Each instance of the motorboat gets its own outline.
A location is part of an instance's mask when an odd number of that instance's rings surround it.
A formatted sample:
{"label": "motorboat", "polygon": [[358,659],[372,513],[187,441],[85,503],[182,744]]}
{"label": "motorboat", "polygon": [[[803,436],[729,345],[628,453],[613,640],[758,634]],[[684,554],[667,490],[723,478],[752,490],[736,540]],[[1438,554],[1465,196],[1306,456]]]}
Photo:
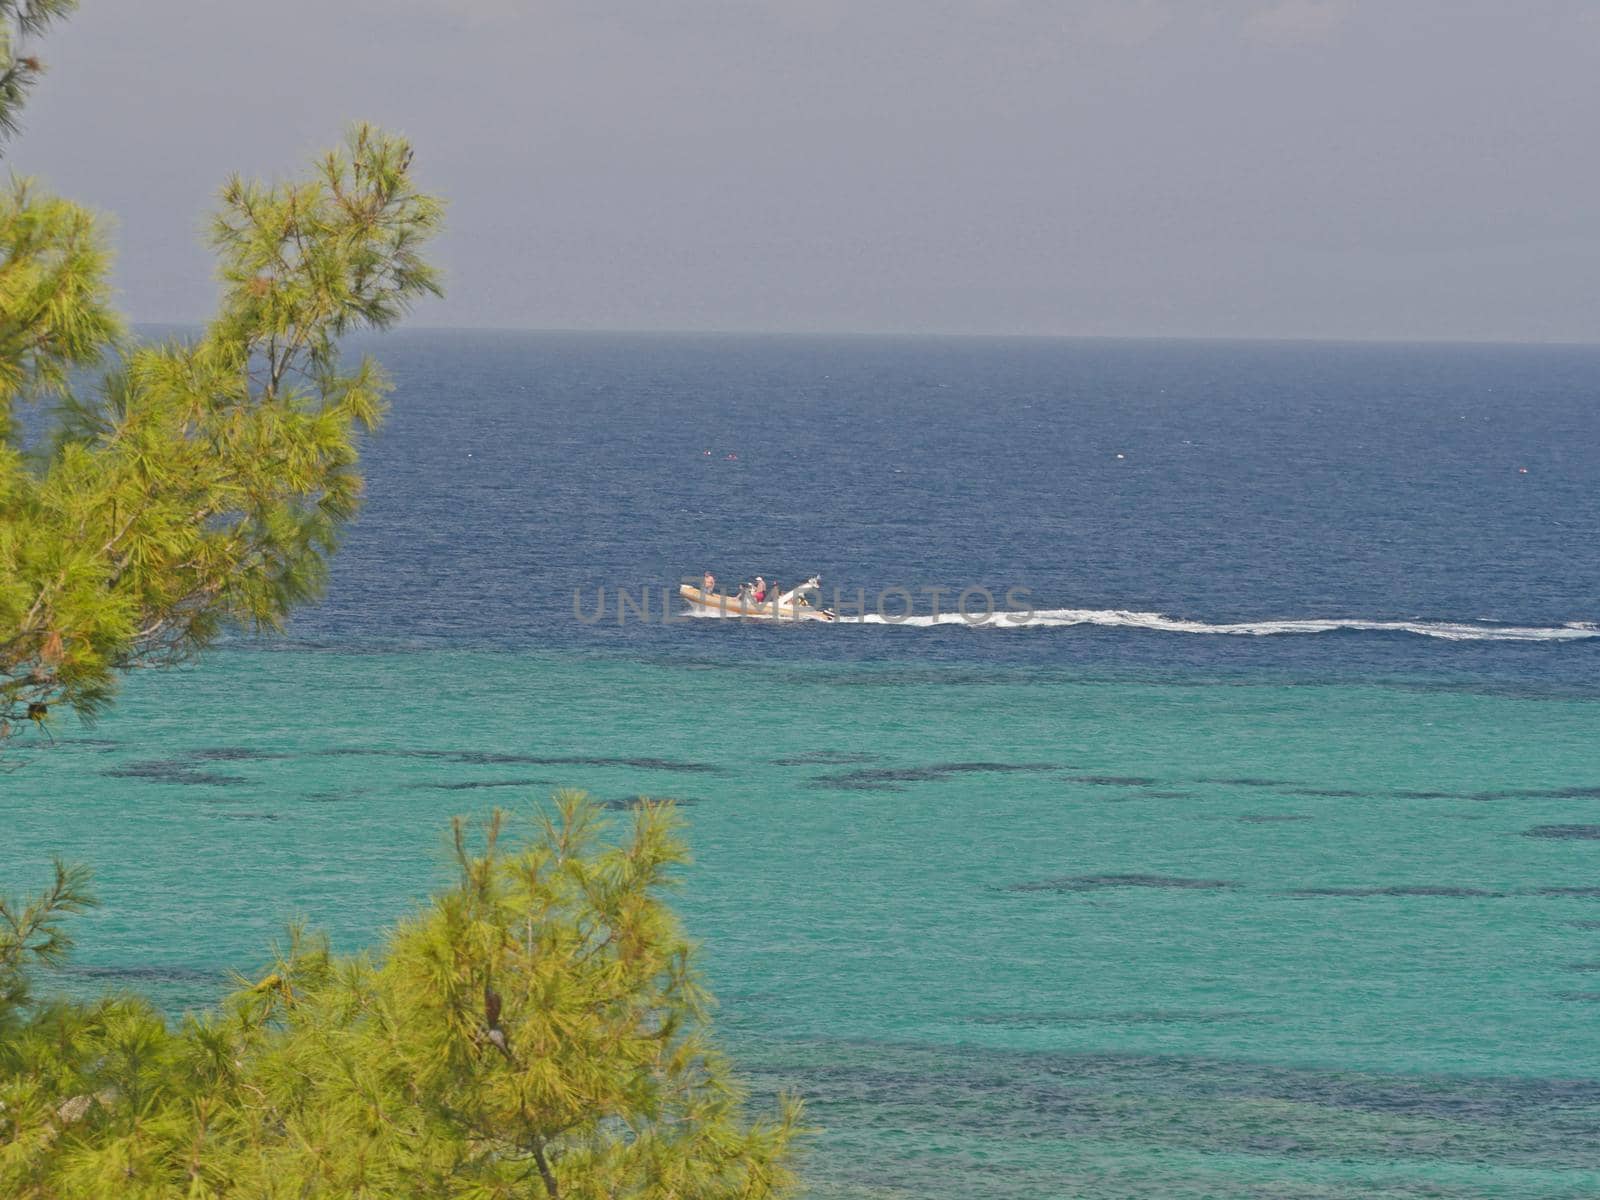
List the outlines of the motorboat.
{"label": "motorboat", "polygon": [[813,606],[807,596],[818,593],[821,578],[814,576],[800,586],[758,603],[745,589],[738,596],[709,591],[687,584],[680,587],[680,596],[689,603],[691,615],[777,621],[837,621],[837,614],[831,610]]}

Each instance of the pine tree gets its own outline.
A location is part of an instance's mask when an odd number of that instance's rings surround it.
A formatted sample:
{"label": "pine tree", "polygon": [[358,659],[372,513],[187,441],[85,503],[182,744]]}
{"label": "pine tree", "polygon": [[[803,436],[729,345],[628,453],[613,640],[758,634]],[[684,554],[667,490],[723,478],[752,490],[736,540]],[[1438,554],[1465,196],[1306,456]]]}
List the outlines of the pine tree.
{"label": "pine tree", "polygon": [[[772,1119],[747,1119],[742,1094],[713,1043],[693,950],[660,895],[687,856],[669,806],[641,805],[625,840],[607,841],[596,806],[565,793],[527,838],[508,844],[506,815],[454,830],[458,882],[391,932],[379,953],[338,958],[323,937],[296,927],[272,967],[211,1010],[174,1023],[135,994],[74,1002],[48,986],[71,947],[69,919],[94,904],[85,871],[57,863],[52,884],[30,903],[0,899],[0,1194],[9,1200],[400,1197],[676,1200],[756,1200],[788,1194],[800,1106],[785,1099]],[[339,534],[360,498],[356,438],[379,423],[387,382],[369,359],[347,370],[337,343],[350,330],[387,327],[439,282],[419,250],[440,224],[440,203],[413,187],[408,144],[362,125],[303,182],[272,186],[230,180],[211,231],[224,293],[218,314],[194,343],[131,344],[108,301],[106,245],[94,214],[19,180],[0,196],[0,734],[62,702],[90,715],[109,701],[118,670],[192,655],[232,621],[271,629],[320,586]],[[40,66],[12,49],[72,6],[71,0],[0,0],[0,141],[15,128],[19,104]],[[48,405],[49,429],[35,451],[24,452],[17,413],[21,404]],[[97,364],[106,374],[87,392],[74,381]]]}
{"label": "pine tree", "polygon": [[0,1193],[9,1197],[436,1197],[576,1200],[759,1200],[792,1192],[791,1149],[801,1132],[799,1103],[785,1099],[773,1119],[747,1119],[742,1093],[709,1036],[708,1000],[694,967],[694,952],[660,895],[686,857],[670,805],[641,805],[626,838],[608,841],[596,806],[577,793],[561,793],[529,837],[507,845],[508,816],[497,812],[473,840],[466,825],[454,827],[458,882],[392,931],[377,956],[336,957],[324,938],[296,928],[269,973],[175,1030],[137,998],[108,998],[90,1005],[34,1001],[24,983],[30,965],[55,966],[67,945],[61,917],[88,904],[82,876],[62,868],[49,892],[24,910],[0,905],[0,1032]]}
{"label": "pine tree", "polygon": [[36,57],[25,52],[24,40],[40,33],[54,20],[75,9],[77,0],[0,0],[0,138],[15,133],[18,127],[18,114],[27,94],[42,72],[42,65]]}
{"label": "pine tree", "polygon": [[[438,274],[421,252],[441,223],[441,202],[414,187],[409,143],[360,124],[301,181],[270,186],[234,178],[225,185],[211,231],[222,289],[220,309],[198,340],[155,345],[131,344],[109,302],[108,248],[95,215],[22,179],[0,191],[0,741],[25,719],[43,720],[58,703],[91,717],[111,699],[118,671],[181,661],[203,648],[230,624],[271,631],[324,584],[330,554],[360,501],[357,438],[380,423],[389,383],[372,359],[347,367],[338,340],[355,330],[388,328],[421,296],[440,293]],[[34,58],[12,56],[9,47],[70,7],[66,0],[0,0],[0,131],[15,127],[19,100],[40,70]],[[25,453],[17,413],[19,404],[47,405],[45,434]],[[74,388],[75,371],[106,367],[95,387]]]}

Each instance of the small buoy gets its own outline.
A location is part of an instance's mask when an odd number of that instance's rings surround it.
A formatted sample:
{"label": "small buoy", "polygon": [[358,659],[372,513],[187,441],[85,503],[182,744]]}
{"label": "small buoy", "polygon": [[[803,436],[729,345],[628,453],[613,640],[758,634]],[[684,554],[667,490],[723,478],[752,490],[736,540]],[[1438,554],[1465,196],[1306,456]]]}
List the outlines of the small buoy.
{"label": "small buoy", "polygon": [[1519,474],[1527,474],[1529,469],[1525,466],[1521,466],[1517,469]]}
{"label": "small buoy", "polygon": [[703,452],[705,456],[710,456],[713,452],[709,449],[707,449]]}
{"label": "small buoy", "polygon": [[737,460],[738,457],[736,453],[730,453],[726,456],[726,460],[732,461],[733,460]]}
{"label": "small buoy", "polygon": [[1116,459],[1121,460],[1125,459],[1125,455],[1119,452],[1115,455]]}

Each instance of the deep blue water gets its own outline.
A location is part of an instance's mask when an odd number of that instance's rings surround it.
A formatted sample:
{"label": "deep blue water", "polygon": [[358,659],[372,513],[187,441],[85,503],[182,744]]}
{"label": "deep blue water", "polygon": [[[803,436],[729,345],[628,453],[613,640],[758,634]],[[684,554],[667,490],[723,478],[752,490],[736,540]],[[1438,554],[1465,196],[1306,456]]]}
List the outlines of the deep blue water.
{"label": "deep blue water", "polygon": [[296,622],[297,636],[328,645],[405,642],[548,648],[643,656],[903,661],[913,637],[919,658],[1170,677],[1379,678],[1517,689],[1590,691],[1600,666],[1600,642],[1467,640],[1364,631],[1266,637],[1164,634],[1095,626],[978,633],[969,629],[736,630],[574,620],[574,590],[592,615],[598,588],[668,587],[709,567],[726,583],[760,574],[792,582],[820,571],[826,590],[947,587],[1026,588],[1037,609],[1128,610],[1210,623],[1319,619],[1496,623],[1550,629],[1600,616],[1600,348],[481,333],[399,334],[376,343],[400,384],[389,426],[369,450],[369,505],[342,555],[327,604]]}

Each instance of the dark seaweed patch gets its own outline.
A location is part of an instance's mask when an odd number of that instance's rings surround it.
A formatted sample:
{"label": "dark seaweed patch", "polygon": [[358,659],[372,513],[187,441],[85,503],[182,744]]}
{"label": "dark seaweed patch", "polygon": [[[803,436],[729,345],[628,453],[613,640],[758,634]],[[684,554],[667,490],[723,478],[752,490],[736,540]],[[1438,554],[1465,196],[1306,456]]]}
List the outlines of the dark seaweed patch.
{"label": "dark seaweed patch", "polygon": [[1565,923],[1568,927],[1583,930],[1600,930],[1600,920],[1572,920]]}
{"label": "dark seaweed patch", "polygon": [[598,802],[600,808],[613,811],[623,811],[636,809],[646,802],[657,803],[669,803],[677,807],[686,807],[698,804],[699,800],[694,798],[636,796],[605,799]]}
{"label": "dark seaweed patch", "polygon": [[956,774],[1038,772],[1060,770],[1060,764],[1036,763],[1001,763],[976,761],[940,763],[922,767],[888,768],[872,768],[815,777],[810,781],[812,786],[845,790],[904,790],[896,786],[900,783],[934,781]]}
{"label": "dark seaweed patch", "polygon": [[[924,1049],[862,1039],[804,1042],[778,1050],[784,1057],[765,1068],[762,1091],[792,1086],[827,1111],[857,1114],[902,1129],[927,1130],[982,1139],[999,1127],[1015,1139],[1113,1138],[1146,1152],[1244,1154],[1263,1134],[1263,1103],[1283,1114],[1273,1129],[1287,1159],[1321,1164],[1362,1159],[1414,1165],[1455,1161],[1470,1152],[1476,1165],[1592,1173],[1600,1119],[1600,1081],[1588,1079],[1385,1074],[1233,1061],[1167,1052],[1140,1054],[1004,1050],[968,1045]],[[1047,1194],[1046,1190],[997,1182],[992,1160],[977,1159],[965,1167],[951,1154],[911,1182],[919,1195],[935,1195],[959,1178],[969,1195],[1017,1197]],[[1206,1193],[1262,1199],[1310,1195],[1278,1176],[1257,1188],[1234,1186]],[[1415,1198],[1443,1193],[1425,1184],[1403,1191]],[[1099,1194],[1091,1187],[1048,1190],[1048,1194]],[[1179,1190],[1156,1183],[1138,1194],[1164,1195]],[[1339,1195],[1366,1194],[1359,1181]]]}
{"label": "dark seaweed patch", "polygon": [[1065,781],[1097,786],[1144,788],[1152,786],[1159,781],[1148,777],[1103,775],[1070,775],[1061,777]]}
{"label": "dark seaweed patch", "polygon": [[1284,813],[1286,814],[1245,814],[1240,816],[1238,820],[1245,823],[1264,824],[1308,821],[1314,819],[1308,815],[1302,814]]}
{"label": "dark seaweed patch", "polygon": [[452,752],[445,751],[399,748],[365,747],[330,747],[314,751],[318,757],[388,757],[411,758],[452,758]]}
{"label": "dark seaweed patch", "polygon": [[1600,991],[1591,992],[1577,991],[1561,991],[1554,994],[1556,998],[1565,1001],[1569,1001],[1593,1003],[1600,1003]]}
{"label": "dark seaweed patch", "polygon": [[455,762],[502,765],[512,764],[546,766],[625,767],[632,769],[687,773],[719,773],[722,769],[714,765],[652,757],[548,756],[463,752],[452,757]]}
{"label": "dark seaweed patch", "polygon": [[247,747],[213,747],[185,751],[183,757],[192,760],[215,761],[252,761],[277,760],[290,757],[282,753],[265,751]]}
{"label": "dark seaweed patch", "polygon": [[1482,801],[1509,799],[1534,799],[1538,798],[1561,799],[1587,799],[1600,798],[1600,786],[1583,785],[1548,789],[1508,789],[1476,792],[1471,795],[1472,799]]}
{"label": "dark seaweed patch", "polygon": [[1524,836],[1539,838],[1562,840],[1600,840],[1600,825],[1564,824],[1534,826],[1524,832]]}
{"label": "dark seaweed patch", "polygon": [[867,753],[819,750],[768,760],[771,765],[788,767],[814,765],[852,765],[875,761],[882,756]]}
{"label": "dark seaweed patch", "polygon": [[1518,798],[1579,798],[1600,793],[1600,789],[1578,788],[1543,790],[1508,790],[1465,793],[1439,790],[1399,789],[1391,791],[1364,791],[1353,789],[1317,787],[1264,779],[1212,779],[1205,782],[1258,787],[1275,787],[1290,795],[1340,799],[1382,798],[1405,800],[1461,800],[1484,801]]}
{"label": "dark seaweed patch", "polygon": [[1217,890],[1237,888],[1242,885],[1232,881],[1133,873],[1129,874],[1105,874],[1061,877],[1009,886],[1006,890],[1013,892],[1077,892],[1116,888],[1176,889],[1183,890]]}
{"label": "dark seaweed patch", "polygon": [[1061,769],[1059,764],[1043,763],[1002,763],[978,761],[976,762],[953,762],[934,765],[931,769],[942,774],[961,773],[990,773],[1035,772]]}
{"label": "dark seaweed patch", "polygon": [[1284,788],[1298,786],[1296,782],[1276,779],[1245,776],[1247,777],[1209,777],[1200,779],[1199,782],[1230,786],[1260,788]]}
{"label": "dark seaweed patch", "polygon": [[134,761],[102,772],[105,776],[164,783],[200,786],[236,786],[248,784],[249,780],[240,776],[198,770],[181,759]]}
{"label": "dark seaweed patch", "polygon": [[723,768],[710,764],[653,757],[625,757],[569,755],[557,756],[494,752],[425,749],[360,747],[334,747],[316,751],[320,757],[389,757],[429,759],[475,765],[523,765],[548,766],[626,767],[634,769],[690,773],[720,773]]}
{"label": "dark seaweed patch", "polygon": [[1545,886],[1537,889],[1536,894],[1550,896],[1584,898],[1600,898],[1600,887],[1592,886]]}
{"label": "dark seaweed patch", "polygon": [[1600,962],[1594,961],[1582,961],[1565,964],[1565,969],[1569,971],[1584,973],[1600,972]]}
{"label": "dark seaweed patch", "polygon": [[556,786],[555,781],[541,778],[520,778],[514,779],[447,782],[426,782],[410,784],[410,788],[449,791],[459,791],[500,788],[540,786]]}
{"label": "dark seaweed patch", "polygon": [[329,789],[305,793],[300,797],[304,800],[317,803],[334,803],[352,801],[368,794],[366,789],[343,790],[339,789]]}
{"label": "dark seaweed patch", "polygon": [[134,980],[150,982],[221,982],[225,977],[222,972],[197,969],[179,966],[89,966],[69,964],[59,968],[63,974],[86,979],[111,980]]}
{"label": "dark seaweed patch", "polygon": [[1193,793],[1184,791],[1160,790],[1151,790],[1146,793],[1146,798],[1157,799],[1166,799],[1185,800],[1194,798]]}
{"label": "dark seaweed patch", "polygon": [[1483,898],[1503,897],[1506,893],[1470,887],[1423,885],[1391,885],[1368,887],[1325,887],[1296,889],[1289,894],[1301,898],[1336,897],[1359,898],[1382,897]]}

